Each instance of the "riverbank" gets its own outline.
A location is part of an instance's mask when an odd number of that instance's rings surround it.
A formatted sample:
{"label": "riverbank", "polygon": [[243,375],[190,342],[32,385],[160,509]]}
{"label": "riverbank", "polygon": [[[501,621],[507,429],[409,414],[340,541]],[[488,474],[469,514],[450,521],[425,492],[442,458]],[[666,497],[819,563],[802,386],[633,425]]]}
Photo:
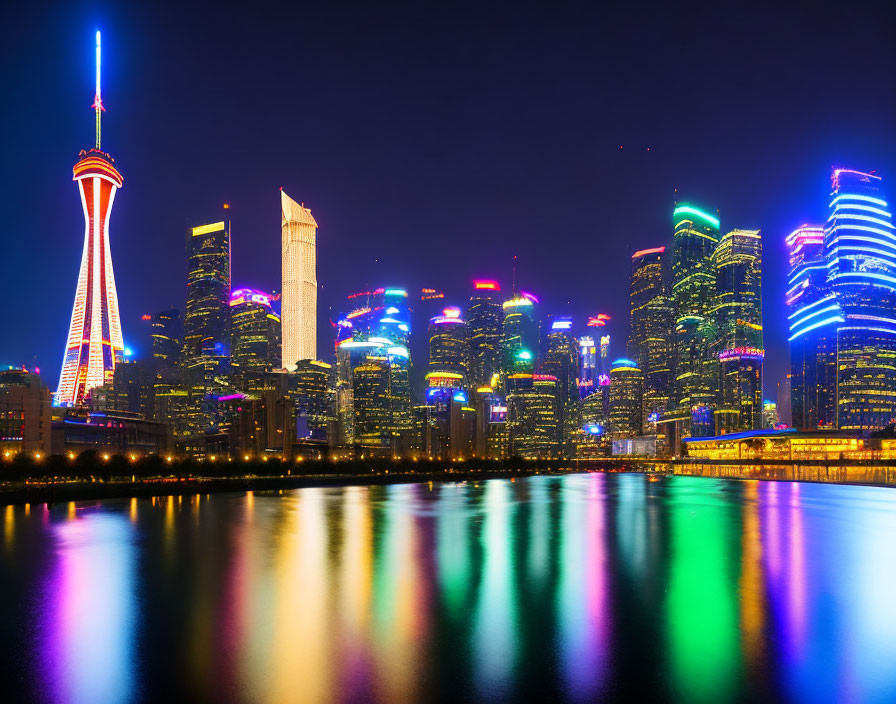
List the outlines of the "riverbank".
{"label": "riverbank", "polygon": [[597,467],[582,467],[569,466],[562,468],[528,468],[488,470],[446,468],[442,471],[384,471],[353,474],[322,474],[254,475],[235,477],[153,477],[140,479],[76,480],[7,482],[0,483],[0,505],[38,503],[56,504],[74,501],[97,500],[116,498],[143,498],[228,492],[288,490],[309,487],[332,487],[356,485],[383,485],[405,483],[478,481],[499,478],[512,478],[539,475],[558,475],[584,471],[597,471]]}
{"label": "riverbank", "polygon": [[[36,462],[0,463],[0,505],[36,503],[56,503],[117,498],[189,495],[223,492],[274,491],[318,486],[381,485],[414,482],[454,482],[599,471],[652,473],[659,475],[691,476],[740,480],[793,481],[896,487],[896,463],[818,460],[756,462],[752,459],[738,462],[689,458],[662,460],[647,458],[605,458],[598,460],[510,460],[504,461],[484,460],[455,463],[375,460],[330,463],[326,461],[291,463],[277,461],[211,462],[201,463],[189,460],[166,462],[158,458],[129,464],[119,457],[87,463],[77,459],[65,465],[49,462],[45,466]],[[165,468],[168,472],[151,471]],[[131,470],[129,477],[122,469]]]}

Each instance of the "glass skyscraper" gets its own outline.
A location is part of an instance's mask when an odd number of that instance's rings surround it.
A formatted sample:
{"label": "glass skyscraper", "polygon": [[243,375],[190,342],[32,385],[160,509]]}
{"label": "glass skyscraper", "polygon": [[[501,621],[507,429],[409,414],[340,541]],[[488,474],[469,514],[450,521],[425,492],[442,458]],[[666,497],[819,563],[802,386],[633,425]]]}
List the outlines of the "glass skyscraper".
{"label": "glass skyscraper", "polygon": [[791,413],[793,426],[802,430],[830,429],[836,426],[836,322],[842,320],[839,307],[830,291],[827,281],[827,269],[824,254],[824,227],[804,223],[786,238],[789,260],[788,288],[784,299],[788,315],[791,365]]}
{"label": "glass skyscraper", "polygon": [[469,331],[471,353],[470,360],[470,383],[473,388],[483,388],[494,384],[501,368],[501,346],[503,313],[501,304],[495,299],[495,295],[501,291],[497,282],[489,280],[476,280],[466,315],[466,320]]}
{"label": "glass skyscraper", "polygon": [[821,235],[819,228],[801,227],[787,238],[791,268],[787,294],[790,327],[792,415],[795,426],[805,429],[832,427],[845,430],[879,429],[896,421],[896,235],[887,202],[881,191],[881,178],[875,173],[836,168],[832,175],[832,189],[828,220]]}
{"label": "glass skyscraper", "polygon": [[610,402],[609,421],[610,431],[612,439],[630,438],[641,434],[644,379],[643,373],[634,360],[622,358],[613,362],[610,371]]}
{"label": "glass skyscraper", "polygon": [[262,371],[280,368],[281,362],[281,318],[271,306],[271,295],[257,290],[244,288],[233,291],[230,302],[231,318],[231,364],[238,368]]}
{"label": "glass skyscraper", "polygon": [[558,440],[563,456],[572,456],[574,452],[574,440],[581,427],[580,401],[577,380],[578,341],[572,332],[572,320],[567,317],[559,317],[552,320],[546,339],[546,349],[540,367],[541,374],[555,377],[557,386],[557,422],[559,435]]}
{"label": "glass skyscraper", "polygon": [[649,418],[657,419],[664,413],[669,402],[672,342],[672,318],[665,263],[665,246],[637,251],[632,255],[630,286],[630,330],[628,354],[638,364],[645,377],[643,421],[646,431]]}
{"label": "glass skyscraper", "polygon": [[713,347],[719,362],[718,400],[714,413],[716,434],[758,429],[762,426],[762,368],[764,356],[761,291],[762,243],[760,231],[735,229],[723,235],[713,254],[713,261],[716,271],[715,307],[712,312],[717,331]]}
{"label": "glass skyscraper", "polygon": [[520,363],[536,359],[538,352],[538,327],[534,314],[534,303],[532,297],[520,295],[502,303],[504,313],[502,343],[503,369],[505,376],[522,369]]}
{"label": "glass skyscraper", "polygon": [[184,363],[188,369],[206,359],[225,361],[229,355],[229,338],[231,267],[230,223],[227,219],[191,228],[187,232],[186,246],[188,268],[186,309],[184,321]]}
{"label": "glass skyscraper", "polygon": [[694,205],[679,202],[673,210],[674,229],[671,268],[672,282],[671,293],[674,322],[672,362],[673,366],[671,398],[669,408],[661,420],[674,449],[681,438],[693,435],[712,434],[714,425],[706,420],[713,414],[718,380],[718,357],[713,355],[711,344],[715,338],[715,325],[711,315],[716,295],[716,273],[711,259],[719,240],[719,219]]}

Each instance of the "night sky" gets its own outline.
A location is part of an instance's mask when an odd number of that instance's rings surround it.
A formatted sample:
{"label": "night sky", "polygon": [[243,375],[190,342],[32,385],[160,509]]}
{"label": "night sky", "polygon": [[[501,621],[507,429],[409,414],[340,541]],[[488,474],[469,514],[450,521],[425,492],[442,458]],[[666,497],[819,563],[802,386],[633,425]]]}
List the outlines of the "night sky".
{"label": "night sky", "polygon": [[426,2],[288,4],[218,3],[208,8],[118,3],[5,3],[0,18],[6,29],[1,67],[4,91],[2,182],[4,225],[0,277],[4,316],[0,363],[39,365],[46,380],[55,389],[70,317],[83,240],[83,218],[71,170],[80,149],[93,146],[93,46],[95,29],[103,30],[104,148],[112,153],[125,179],[111,217],[112,251],[126,343],[136,348],[141,314],[183,304],[185,294],[185,229],[218,218],[222,202],[231,203],[234,287],[280,288],[279,186],[311,208],[319,224],[320,352],[328,345],[327,319],[349,292],[371,285],[445,288],[448,303],[464,304],[473,277],[497,278],[509,289],[512,255],[518,255],[518,283],[541,297],[543,312],[613,315],[614,355],[622,356],[627,335],[629,260],[633,250],[671,243],[674,194],[720,212],[723,232],[734,227],[761,228],[765,237],[764,288],[768,398],[788,365],[783,308],[784,238],[796,225],[825,218],[832,165],[878,170],[890,196],[896,170],[896,7],[893,3],[716,3],[699,6],[626,2],[616,9],[569,3],[467,4]]}

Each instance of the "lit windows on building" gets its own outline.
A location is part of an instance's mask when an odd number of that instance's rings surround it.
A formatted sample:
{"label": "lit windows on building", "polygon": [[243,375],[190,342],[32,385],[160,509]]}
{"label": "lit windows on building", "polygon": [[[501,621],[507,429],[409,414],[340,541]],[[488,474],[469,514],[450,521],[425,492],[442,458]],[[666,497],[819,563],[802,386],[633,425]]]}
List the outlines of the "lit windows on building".
{"label": "lit windows on building", "polygon": [[494,377],[501,372],[501,348],[503,309],[500,303],[494,297],[501,291],[497,282],[489,280],[476,280],[466,315],[466,319],[469,332],[471,353],[470,358],[470,383],[472,387],[490,386]]}
{"label": "lit windows on building", "polygon": [[231,364],[238,369],[269,370],[279,368],[281,363],[281,319],[271,305],[271,295],[254,289],[241,288],[233,291],[230,300],[231,324]]}
{"label": "lit windows on building", "polygon": [[647,420],[654,413],[662,416],[669,402],[671,374],[672,330],[672,316],[666,272],[666,247],[657,247],[637,251],[632,255],[630,285],[630,333],[627,353],[641,368],[645,376],[644,408],[642,415],[645,422],[644,431],[649,430]]}
{"label": "lit windows on building", "polygon": [[282,325],[282,367],[290,370],[294,369],[297,361],[301,359],[315,359],[317,355],[317,289],[316,266],[317,242],[317,223],[310,210],[292,199],[281,189]]}
{"label": "lit windows on building", "polygon": [[609,406],[609,427],[612,439],[618,439],[634,437],[641,434],[642,428],[644,375],[642,371],[634,360],[622,358],[614,361],[610,369]]}
{"label": "lit windows on building", "polygon": [[762,242],[760,231],[734,229],[722,236],[713,254],[713,261],[716,271],[715,305],[711,314],[716,326],[716,337],[712,346],[719,360],[718,394],[715,411],[715,434],[762,428],[762,368],[764,356],[761,288]]}
{"label": "lit windows on building", "polygon": [[661,421],[667,428],[667,434],[672,447],[677,447],[679,440],[692,434],[693,417],[692,408],[697,407],[712,408],[715,404],[718,379],[718,361],[711,348],[715,335],[715,326],[710,314],[714,305],[716,288],[716,273],[711,259],[719,240],[719,219],[703,209],[687,203],[678,203],[673,212],[674,230],[671,263],[671,297],[673,317],[673,341],[671,395],[669,408]]}

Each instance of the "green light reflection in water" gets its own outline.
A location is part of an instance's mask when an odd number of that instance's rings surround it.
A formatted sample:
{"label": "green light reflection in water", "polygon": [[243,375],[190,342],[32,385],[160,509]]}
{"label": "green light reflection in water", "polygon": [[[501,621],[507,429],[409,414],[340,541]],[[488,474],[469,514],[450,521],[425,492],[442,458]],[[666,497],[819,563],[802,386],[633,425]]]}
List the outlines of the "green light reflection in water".
{"label": "green light reflection in water", "polygon": [[729,563],[729,554],[736,554],[736,549],[728,544],[729,538],[740,527],[733,524],[732,512],[722,496],[723,480],[711,481],[701,478],[676,478],[669,482],[669,499],[673,506],[670,514],[671,558],[667,603],[668,653],[673,678],[688,702],[716,702],[730,699],[741,675],[736,572]]}

